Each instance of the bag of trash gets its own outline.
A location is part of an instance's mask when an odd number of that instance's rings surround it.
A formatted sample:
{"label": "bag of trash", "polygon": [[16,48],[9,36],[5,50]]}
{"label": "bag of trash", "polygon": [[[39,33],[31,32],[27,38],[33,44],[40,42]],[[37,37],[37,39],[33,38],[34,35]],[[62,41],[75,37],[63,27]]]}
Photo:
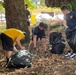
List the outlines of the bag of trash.
{"label": "bag of trash", "polygon": [[[76,28],[72,30],[68,29],[70,30],[66,29],[65,33],[66,33],[66,38],[69,45],[72,49],[72,50],[76,51]],[[68,32],[66,32],[66,31],[67,31]]]}
{"label": "bag of trash", "polygon": [[25,50],[21,50],[16,53],[11,57],[9,62],[7,66],[9,68],[18,68],[31,67],[32,65],[32,56],[33,56],[29,51]]}
{"label": "bag of trash", "polygon": [[50,34],[50,40],[49,38],[50,43],[52,46],[51,50],[50,51],[51,53],[58,54],[62,54],[64,50],[65,46],[65,41],[62,36],[62,33],[58,32],[53,32],[51,33]]}

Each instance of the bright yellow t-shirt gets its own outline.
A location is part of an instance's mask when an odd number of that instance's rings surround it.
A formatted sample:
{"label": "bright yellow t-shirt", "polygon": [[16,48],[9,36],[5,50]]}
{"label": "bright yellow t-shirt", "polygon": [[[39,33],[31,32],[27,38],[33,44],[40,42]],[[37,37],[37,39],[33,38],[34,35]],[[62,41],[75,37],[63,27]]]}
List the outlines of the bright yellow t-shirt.
{"label": "bright yellow t-shirt", "polygon": [[19,30],[14,28],[10,28],[10,29],[5,30],[3,33],[11,38],[12,38],[12,39],[15,45],[16,41],[16,38],[19,38],[21,40],[24,36],[23,32]]}

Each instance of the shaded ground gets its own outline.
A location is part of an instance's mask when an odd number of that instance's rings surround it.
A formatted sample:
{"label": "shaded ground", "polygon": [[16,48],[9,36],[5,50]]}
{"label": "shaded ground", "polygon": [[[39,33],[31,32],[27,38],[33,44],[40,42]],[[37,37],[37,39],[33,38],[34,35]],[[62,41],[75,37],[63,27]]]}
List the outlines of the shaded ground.
{"label": "shaded ground", "polygon": [[[0,46],[0,75],[76,75],[76,65],[75,67],[76,63],[76,58],[69,59],[65,58],[64,57],[63,55],[65,54],[59,55],[57,55],[49,53],[49,45],[47,42],[47,47],[48,53],[46,54],[43,53],[43,48],[42,50],[41,45],[42,44],[38,45],[38,47],[39,45],[38,50],[33,50],[32,52],[34,55],[34,57],[32,61],[32,67],[31,68],[27,68],[15,69],[10,69],[3,67],[2,67],[5,63],[6,62],[1,60],[4,58],[4,52]],[[27,44],[26,48],[28,46]],[[66,47],[65,50],[67,49]]]}

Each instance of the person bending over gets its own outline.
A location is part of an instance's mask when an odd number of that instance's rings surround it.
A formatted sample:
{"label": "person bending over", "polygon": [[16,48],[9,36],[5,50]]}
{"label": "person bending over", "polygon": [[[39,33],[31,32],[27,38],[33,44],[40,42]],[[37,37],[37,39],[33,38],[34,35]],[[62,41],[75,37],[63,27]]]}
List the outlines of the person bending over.
{"label": "person bending over", "polygon": [[38,26],[34,28],[33,32],[32,39],[30,42],[29,46],[29,50],[30,52],[33,47],[34,47],[35,50],[37,47],[36,43],[40,37],[40,41],[41,40],[44,52],[46,52],[46,38],[44,29],[47,28],[47,25],[42,22],[41,23],[40,22]]}
{"label": "person bending over", "polygon": [[6,60],[6,64],[8,64],[9,60],[13,53],[13,51],[18,51],[15,46],[16,44],[22,49],[20,50],[25,50],[25,47],[21,45],[20,40],[25,38],[26,33],[21,31],[22,30],[20,30],[13,28],[9,28],[11,29],[7,29],[2,33],[1,34],[1,39],[3,48],[5,51]]}

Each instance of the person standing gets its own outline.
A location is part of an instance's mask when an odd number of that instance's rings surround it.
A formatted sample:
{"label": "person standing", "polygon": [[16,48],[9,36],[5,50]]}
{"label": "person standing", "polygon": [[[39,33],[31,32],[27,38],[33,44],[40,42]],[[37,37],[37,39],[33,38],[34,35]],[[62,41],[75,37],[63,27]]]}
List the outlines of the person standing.
{"label": "person standing", "polygon": [[[63,12],[64,16],[64,24],[65,30],[71,30],[75,29],[76,25],[76,12],[72,11],[70,11],[70,10],[67,6],[63,6],[62,8],[61,6],[61,11]],[[71,52],[69,52],[64,56],[70,57],[71,58],[76,56],[76,50],[73,50],[72,54]],[[69,43],[70,47],[72,46],[70,45]]]}
{"label": "person standing", "polygon": [[31,32],[30,24],[30,20],[29,20],[31,17],[30,11],[28,10],[28,6],[29,5],[25,4],[25,12],[27,20],[27,21],[29,32]]}
{"label": "person standing", "polygon": [[26,33],[21,31],[22,30],[20,30],[13,28],[9,28],[11,29],[6,29],[2,34],[1,32],[1,36],[2,46],[5,51],[6,61],[6,66],[8,64],[9,60],[13,53],[13,51],[18,51],[15,46],[16,44],[22,49],[20,50],[25,50],[25,47],[21,45],[20,40],[25,38]]}

